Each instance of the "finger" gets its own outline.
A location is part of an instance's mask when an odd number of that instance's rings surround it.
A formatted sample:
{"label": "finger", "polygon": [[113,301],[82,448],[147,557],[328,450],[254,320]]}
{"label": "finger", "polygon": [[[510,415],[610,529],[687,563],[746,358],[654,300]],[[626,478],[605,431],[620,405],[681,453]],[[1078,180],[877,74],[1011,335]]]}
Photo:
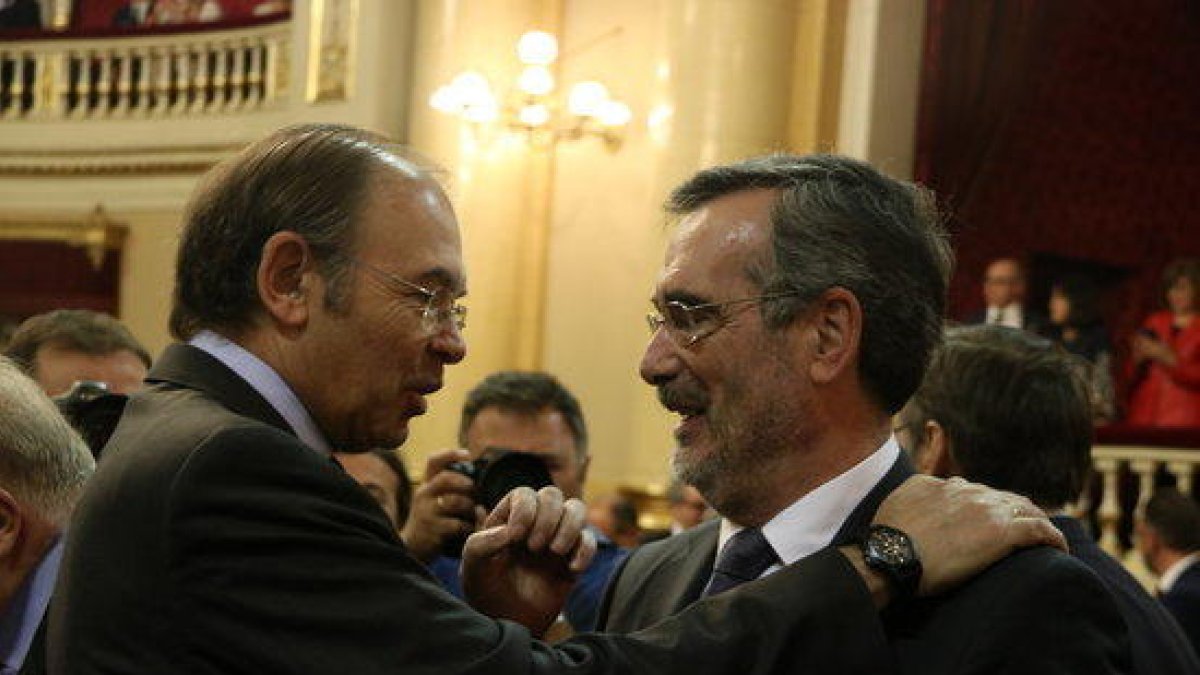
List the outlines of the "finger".
{"label": "finger", "polygon": [[553,552],[565,556],[573,549],[580,538],[586,526],[586,506],[579,499],[569,499],[563,505],[563,514],[558,527],[551,542],[550,547]]}
{"label": "finger", "polygon": [[532,524],[527,545],[529,550],[534,552],[542,550],[552,539],[560,524],[563,514],[563,496],[560,490],[554,486],[548,486],[539,490],[536,494],[536,516]]}
{"label": "finger", "polygon": [[449,464],[459,461],[467,461],[471,458],[469,452],[464,449],[457,448],[435,452],[428,457],[426,464],[424,480],[428,481],[432,480],[434,476],[444,471]]}
{"label": "finger", "polygon": [[475,501],[469,497],[456,494],[440,494],[434,500],[441,515],[451,515],[462,518],[474,520],[476,505]]}
{"label": "finger", "polygon": [[475,532],[468,537],[464,549],[464,559],[468,557],[480,558],[496,555],[512,542],[511,529],[505,526],[500,525]]}
{"label": "finger", "polygon": [[1044,518],[1018,518],[1014,520],[1009,528],[1010,545],[1014,548],[1020,548],[1044,545],[1057,548],[1065,552],[1069,552],[1065,538],[1059,530],[1049,521]]}
{"label": "finger", "polygon": [[522,486],[515,488],[506,495],[489,516],[485,525],[489,527],[500,524],[506,524],[512,531],[512,541],[525,538],[534,524],[538,508],[538,498],[531,488]]}
{"label": "finger", "polygon": [[476,505],[474,513],[475,521],[477,529],[482,529],[487,518],[488,512],[482,505]]}
{"label": "finger", "polygon": [[435,494],[446,494],[450,493],[468,496],[474,494],[475,484],[472,479],[457,472],[448,470],[444,470],[431,477],[422,487],[426,490]]}
{"label": "finger", "polygon": [[597,549],[597,543],[594,536],[591,531],[584,530],[579,539],[574,553],[569,564],[569,569],[574,573],[578,574],[583,572],[589,567]]}

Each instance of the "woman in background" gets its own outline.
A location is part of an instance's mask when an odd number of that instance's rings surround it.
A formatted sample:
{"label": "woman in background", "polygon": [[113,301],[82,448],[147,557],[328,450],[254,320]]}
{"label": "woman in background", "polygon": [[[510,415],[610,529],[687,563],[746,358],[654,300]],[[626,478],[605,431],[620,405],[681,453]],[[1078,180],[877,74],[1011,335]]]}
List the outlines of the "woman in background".
{"label": "woman in background", "polygon": [[1180,427],[1200,427],[1200,321],[1197,316],[1200,294],[1200,260],[1186,259],[1173,262],[1164,272],[1163,283],[1167,309],[1150,315],[1134,337],[1132,344],[1133,384],[1128,421],[1134,424]]}
{"label": "woman in background", "polygon": [[1065,350],[1077,357],[1080,369],[1088,382],[1094,420],[1099,423],[1111,421],[1114,417],[1115,398],[1112,374],[1112,345],[1100,315],[1098,289],[1086,277],[1070,277],[1055,283],[1052,287],[1049,302],[1050,326],[1047,330],[1047,337],[1061,344]]}

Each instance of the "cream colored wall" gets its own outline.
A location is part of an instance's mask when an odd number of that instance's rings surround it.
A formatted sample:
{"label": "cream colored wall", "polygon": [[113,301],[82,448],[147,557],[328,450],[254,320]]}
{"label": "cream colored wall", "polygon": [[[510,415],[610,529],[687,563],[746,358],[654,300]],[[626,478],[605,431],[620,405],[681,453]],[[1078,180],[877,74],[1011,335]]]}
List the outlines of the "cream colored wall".
{"label": "cream colored wall", "polygon": [[[702,166],[775,150],[811,151],[837,144],[864,156],[902,161],[910,123],[872,92],[904,74],[888,53],[919,50],[919,33],[883,31],[884,20],[920,0],[702,0],[486,0],[360,0],[354,91],[349,101],[314,104],[294,99],[288,109],[249,120],[218,119],[199,124],[75,122],[50,143],[76,147],[101,125],[105,142],[121,146],[145,140],[249,139],[285,122],[325,120],[364,125],[400,136],[448,169],[446,180],[460,217],[470,281],[469,354],[465,363],[448,370],[445,390],[434,399],[430,415],[416,421],[406,454],[417,472],[428,452],[454,444],[459,410],[466,391],[485,374],[504,368],[541,366],[557,374],[582,398],[593,435],[593,493],[623,485],[658,487],[666,480],[672,422],[637,375],[637,363],[647,339],[644,317],[668,232],[658,207],[671,186]],[[512,81],[518,68],[512,48],[521,32],[534,28],[557,30],[561,39],[560,83],[599,78],[636,113],[620,149],[612,153],[595,139],[562,143],[550,150],[532,152],[523,141],[461,126],[426,105],[432,91],[465,68],[479,69],[496,81]],[[121,315],[155,351],[167,344],[166,322],[179,215],[196,177],[0,179],[0,209],[85,213],[98,203],[131,227],[122,278]],[[29,136],[50,134],[45,122],[23,126],[0,122],[0,148],[38,147]],[[302,45],[292,56],[293,96],[302,95],[306,50]],[[300,44],[307,40],[309,2],[299,2],[294,36]]]}

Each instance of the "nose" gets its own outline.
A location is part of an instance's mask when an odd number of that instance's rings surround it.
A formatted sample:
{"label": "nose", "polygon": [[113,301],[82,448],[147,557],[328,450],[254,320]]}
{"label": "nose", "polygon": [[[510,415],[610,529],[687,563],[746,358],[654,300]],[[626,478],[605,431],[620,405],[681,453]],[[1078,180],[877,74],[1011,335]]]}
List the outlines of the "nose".
{"label": "nose", "polygon": [[652,335],[639,365],[639,373],[643,380],[648,384],[656,386],[671,380],[679,373],[682,363],[676,346],[663,328],[659,328]]}
{"label": "nose", "polygon": [[465,358],[466,350],[466,343],[461,329],[451,322],[442,324],[431,340],[430,348],[445,365],[457,364]]}

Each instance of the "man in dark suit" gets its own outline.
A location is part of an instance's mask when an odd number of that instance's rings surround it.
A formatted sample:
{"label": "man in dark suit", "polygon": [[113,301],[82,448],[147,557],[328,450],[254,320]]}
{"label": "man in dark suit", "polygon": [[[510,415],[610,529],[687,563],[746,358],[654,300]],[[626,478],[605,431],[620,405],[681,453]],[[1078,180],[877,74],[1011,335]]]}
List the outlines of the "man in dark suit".
{"label": "man in dark suit", "polygon": [[[903,534],[869,523],[880,500],[912,472],[891,435],[890,417],[916,388],[940,336],[951,254],[928,195],[917,187],[887,178],[868,165],[841,156],[769,156],[701,171],[674,191],[667,208],[681,217],[654,294],[653,336],[641,363],[641,376],[656,388],[664,406],[680,415],[672,466],[679,478],[696,486],[722,519],[633,552],[611,586],[599,625],[605,630],[637,630],[683,610],[699,597],[716,595],[833,544],[860,543],[869,563],[889,577],[899,598],[910,597],[916,585],[910,543]],[[1013,554],[945,598],[897,602],[884,613],[884,625],[898,671],[914,673],[1041,672],[1124,673],[1127,643],[1124,625],[1099,581],[1077,561],[1058,551],[1040,547]]]}
{"label": "man in dark suit", "polygon": [[[378,503],[331,459],[329,450],[360,451],[402,444],[411,418],[425,412],[426,397],[441,386],[444,367],[462,360],[465,280],[457,221],[444,193],[428,173],[383,138],[346,126],[305,125],[282,130],[248,148],[207,176],[185,215],[170,326],[182,343],[170,346],[150,371],[147,388],[133,396],[74,518],[51,613],[48,648],[51,674],[132,673],[490,673],[773,672],[776,663],[803,655],[815,672],[876,672],[885,655],[876,608],[891,599],[883,580],[854,549],[830,549],[748,589],[634,636],[585,636],[553,648],[530,638],[551,624],[595,544],[583,529],[584,505],[552,487],[511,491],[465,545],[464,592],[480,613],[443,591],[406,549]],[[929,479],[909,481],[881,510],[878,518],[907,532],[925,547],[924,591],[943,591],[1015,546],[1061,539],[1026,499],[981,488]],[[946,542],[942,518],[954,519]]]}
{"label": "man in dark suit", "polygon": [[1149,568],[1159,575],[1158,589],[1161,602],[1178,621],[1196,649],[1200,652],[1200,563],[1200,508],[1192,497],[1182,494],[1173,488],[1160,488],[1147,502],[1143,516],[1138,522],[1137,545]]}
{"label": "man in dark suit", "polygon": [[1026,496],[1047,511],[1069,542],[1071,553],[1094,571],[1112,594],[1130,632],[1134,670],[1141,675],[1171,674],[1200,675],[1200,665],[1190,643],[1174,620],[1118,561],[1100,549],[1079,520],[1066,515],[1066,508],[1078,499],[1090,469],[1092,421],[1087,384],[1069,355],[1050,342],[1018,330],[993,326],[971,326],[951,330],[933,359],[920,388],[898,416],[900,442],[912,455],[918,471],[942,477],[957,475]]}
{"label": "man in dark suit", "polygon": [[1048,320],[1045,315],[1025,306],[1027,287],[1027,273],[1021,262],[1013,258],[1000,258],[990,263],[986,269],[982,287],[985,308],[968,316],[964,322],[968,324],[980,324],[984,323],[1022,329],[1041,336],[1048,329]]}
{"label": "man in dark suit", "polygon": [[0,356],[0,673],[28,675],[45,672],[45,619],[62,553],[64,530],[78,496],[95,466],[90,450],[41,389],[10,360]]}

